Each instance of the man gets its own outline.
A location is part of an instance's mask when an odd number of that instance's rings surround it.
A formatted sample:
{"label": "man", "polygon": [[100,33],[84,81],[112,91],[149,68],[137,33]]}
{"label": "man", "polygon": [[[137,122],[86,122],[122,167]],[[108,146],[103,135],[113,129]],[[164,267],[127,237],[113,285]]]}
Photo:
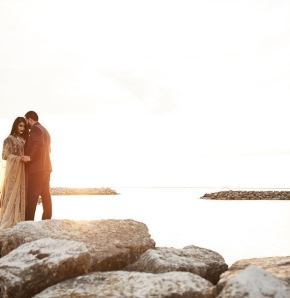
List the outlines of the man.
{"label": "man", "polygon": [[22,159],[26,164],[27,190],[26,201],[25,220],[34,220],[35,212],[39,196],[42,198],[43,212],[42,219],[51,219],[52,215],[52,206],[49,182],[50,184],[50,174],[52,170],[50,158],[50,136],[48,132],[38,121],[38,117],[37,113],[33,111],[30,111],[25,114],[25,118],[30,132],[25,148],[25,155]]}

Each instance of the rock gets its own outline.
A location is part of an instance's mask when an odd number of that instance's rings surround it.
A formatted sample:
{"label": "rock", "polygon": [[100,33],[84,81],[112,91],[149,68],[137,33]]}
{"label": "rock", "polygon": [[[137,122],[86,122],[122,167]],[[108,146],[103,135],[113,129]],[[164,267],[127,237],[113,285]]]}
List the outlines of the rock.
{"label": "rock", "polygon": [[30,297],[48,287],[66,279],[87,273],[91,264],[91,257],[85,244],[79,242],[67,240],[57,240],[49,238],[44,238],[39,240],[33,241],[22,245],[4,257],[0,259],[0,297],[12,298],[21,298]]}
{"label": "rock", "polygon": [[258,267],[251,265],[246,268],[238,273],[233,277],[226,282],[225,286],[222,291],[218,297],[219,298],[270,298],[268,297],[277,298],[290,298],[290,289],[287,283],[275,277],[271,274]]}
{"label": "rock", "polygon": [[148,249],[155,247],[155,242],[151,239],[145,224],[131,220],[111,220],[89,221],[55,220],[46,220],[44,221],[35,222],[31,221],[21,222],[12,228],[1,231],[0,242],[1,256],[5,255],[19,246],[24,243],[43,238],[64,239],[79,241],[86,244],[92,257],[92,267],[90,271],[97,271],[118,270],[133,262],[135,262],[142,253]]}
{"label": "rock", "polygon": [[218,191],[220,192],[207,193],[202,196],[201,199],[223,200],[290,200],[290,192],[288,191],[235,191],[229,190],[231,191]]}
{"label": "rock", "polygon": [[135,272],[116,271],[114,272],[98,272],[85,275],[62,282],[45,290],[33,298],[79,298],[86,297],[95,298],[93,297],[103,298],[112,297],[117,298],[122,297],[131,298],[156,297],[160,298],[165,297],[172,297],[211,298],[215,297],[215,289],[211,283],[196,275],[186,272],[175,272],[155,274]]}
{"label": "rock", "polygon": [[272,274],[278,278],[284,280],[290,284],[290,257],[269,257],[265,258],[257,258],[240,260],[234,263],[229,269],[229,270],[222,274],[220,280],[218,283],[219,292],[223,288],[226,282],[233,277],[242,270],[243,270],[250,265],[254,265],[265,270],[266,271]]}
{"label": "rock", "polygon": [[51,188],[51,195],[68,195],[66,196],[75,195],[117,195],[118,193],[114,190],[110,188],[106,187],[94,188],[74,188],[54,187],[56,188]]}
{"label": "rock", "polygon": [[140,258],[133,264],[126,267],[125,270],[133,271],[157,273],[176,271],[185,271],[194,273],[210,281],[215,284],[219,279],[220,274],[227,270],[228,266],[222,256],[213,251],[195,246],[188,246],[183,249],[167,248],[162,247],[162,248],[151,249],[142,254]]}

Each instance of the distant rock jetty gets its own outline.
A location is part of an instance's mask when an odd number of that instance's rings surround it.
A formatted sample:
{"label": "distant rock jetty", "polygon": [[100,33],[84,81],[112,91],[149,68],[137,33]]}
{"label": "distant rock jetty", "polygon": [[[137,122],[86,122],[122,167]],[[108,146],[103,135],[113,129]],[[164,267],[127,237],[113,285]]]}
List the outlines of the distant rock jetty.
{"label": "distant rock jetty", "polygon": [[201,199],[222,200],[290,200],[290,191],[221,191],[219,192],[207,193],[201,197]]}
{"label": "distant rock jetty", "polygon": [[110,188],[103,188],[105,187],[99,188],[74,188],[58,187],[54,187],[56,188],[51,188],[51,194],[54,195],[114,195],[119,194],[114,190],[113,190]]}

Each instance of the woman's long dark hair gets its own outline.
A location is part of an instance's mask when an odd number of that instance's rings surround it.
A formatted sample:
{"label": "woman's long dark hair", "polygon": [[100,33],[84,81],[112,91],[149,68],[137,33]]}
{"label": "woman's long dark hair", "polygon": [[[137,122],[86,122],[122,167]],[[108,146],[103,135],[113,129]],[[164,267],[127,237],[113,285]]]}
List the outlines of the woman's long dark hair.
{"label": "woman's long dark hair", "polygon": [[28,129],[25,118],[23,117],[17,117],[14,122],[12,126],[11,132],[10,135],[16,135],[18,132],[18,126],[20,123],[24,123],[25,127],[25,129],[22,135],[21,136],[26,140],[28,136]]}

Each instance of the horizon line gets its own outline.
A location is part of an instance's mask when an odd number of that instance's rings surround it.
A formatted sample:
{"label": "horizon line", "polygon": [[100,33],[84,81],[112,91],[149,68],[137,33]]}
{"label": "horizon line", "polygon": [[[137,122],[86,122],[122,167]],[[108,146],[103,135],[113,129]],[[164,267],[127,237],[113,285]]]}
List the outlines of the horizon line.
{"label": "horizon line", "polygon": [[112,187],[104,186],[98,186],[100,187],[94,186],[77,186],[75,187],[71,186],[51,186],[51,188],[75,188],[88,189],[95,188],[99,189],[104,188],[185,188],[204,189],[230,189],[228,190],[235,189],[286,189],[284,190],[290,189],[290,187],[246,187],[232,186],[234,187],[226,186],[110,186]]}

